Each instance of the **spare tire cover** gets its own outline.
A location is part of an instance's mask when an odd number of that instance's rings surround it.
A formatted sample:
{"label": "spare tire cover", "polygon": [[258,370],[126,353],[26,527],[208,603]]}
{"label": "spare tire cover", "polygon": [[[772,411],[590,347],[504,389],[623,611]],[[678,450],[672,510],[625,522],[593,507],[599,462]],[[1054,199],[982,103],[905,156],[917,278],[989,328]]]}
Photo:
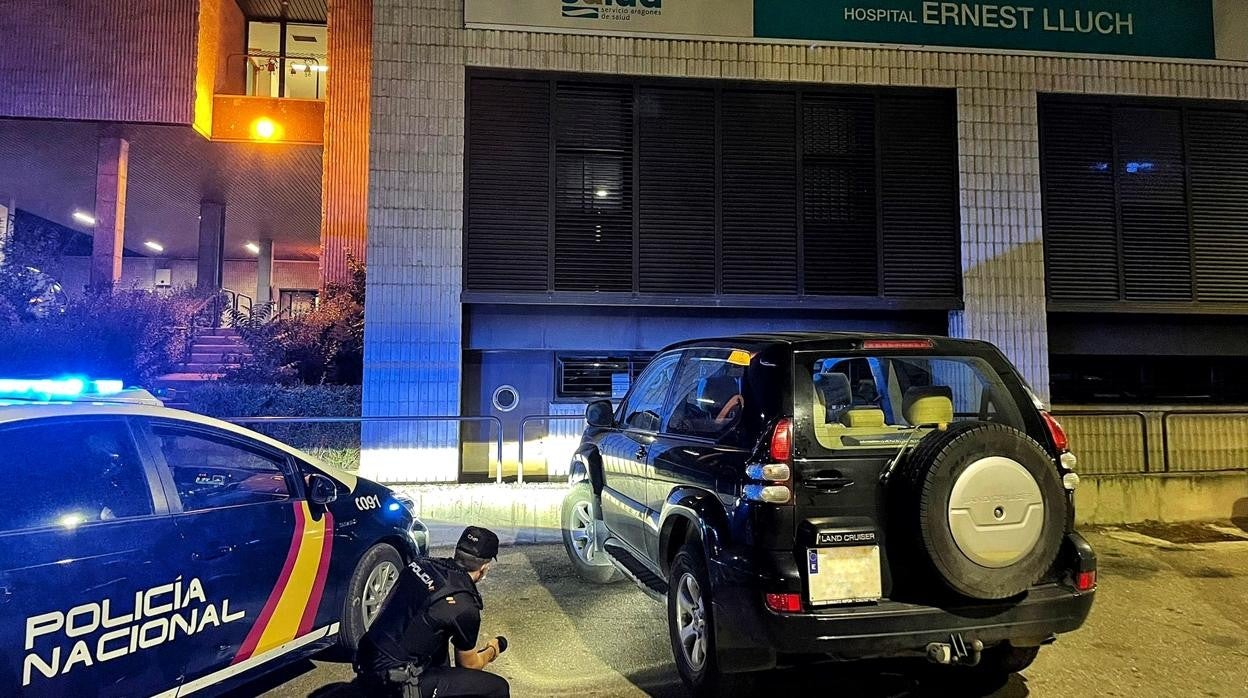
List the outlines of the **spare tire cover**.
{"label": "spare tire cover", "polygon": [[1024,592],[1050,568],[1059,551],[1067,518],[1067,497],[1052,459],[1036,441],[1009,425],[985,422],[965,422],[928,434],[900,464],[889,486],[895,493],[890,519],[900,520],[921,556],[948,588],[969,598],[989,600],[1007,598]]}

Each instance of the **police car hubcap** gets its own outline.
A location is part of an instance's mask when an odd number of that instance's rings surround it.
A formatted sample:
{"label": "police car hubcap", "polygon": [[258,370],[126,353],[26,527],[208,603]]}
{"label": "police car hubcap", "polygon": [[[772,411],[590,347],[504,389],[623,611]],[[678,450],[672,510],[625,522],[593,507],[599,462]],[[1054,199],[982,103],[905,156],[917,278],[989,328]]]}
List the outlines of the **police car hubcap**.
{"label": "police car hubcap", "polygon": [[385,599],[398,577],[398,570],[395,565],[388,561],[384,561],[373,569],[366,580],[361,601],[361,610],[365,626],[370,626]]}
{"label": "police car hubcap", "polygon": [[706,661],[706,632],[705,613],[698,581],[691,573],[685,573],[678,582],[676,601],[676,623],[680,645],[686,662],[695,671],[702,669]]}
{"label": "police car hubcap", "polygon": [[595,564],[596,553],[595,548],[595,523],[590,508],[590,503],[586,501],[577,502],[573,510],[570,529],[573,546],[578,558],[588,564]]}
{"label": "police car hubcap", "polygon": [[1003,568],[1017,563],[1033,550],[1040,538],[1044,527],[1045,506],[1039,485],[1030,472],[1015,460],[1001,456],[989,456],[976,461],[964,470],[953,485],[949,501],[948,521],[953,538],[961,552],[977,564],[990,568]]}

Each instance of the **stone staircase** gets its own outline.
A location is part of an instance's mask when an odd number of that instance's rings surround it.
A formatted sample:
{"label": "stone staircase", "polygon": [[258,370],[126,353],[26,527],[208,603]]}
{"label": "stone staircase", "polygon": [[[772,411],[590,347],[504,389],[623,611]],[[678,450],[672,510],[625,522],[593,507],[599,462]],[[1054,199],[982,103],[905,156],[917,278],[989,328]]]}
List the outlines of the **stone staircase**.
{"label": "stone staircase", "polygon": [[159,377],[152,386],[163,396],[168,406],[178,402],[178,393],[187,390],[205,382],[219,379],[230,369],[238,367],[254,358],[252,352],[235,330],[231,328],[205,328],[197,330],[191,341],[188,359],[173,372]]}

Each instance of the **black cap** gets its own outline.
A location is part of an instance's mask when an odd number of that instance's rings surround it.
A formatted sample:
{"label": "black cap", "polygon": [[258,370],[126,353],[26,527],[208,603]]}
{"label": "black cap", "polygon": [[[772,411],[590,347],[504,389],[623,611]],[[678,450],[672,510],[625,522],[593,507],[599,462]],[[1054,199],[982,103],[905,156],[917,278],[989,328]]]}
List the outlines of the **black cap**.
{"label": "black cap", "polygon": [[456,549],[478,558],[485,559],[497,559],[499,540],[496,534],[485,528],[474,526],[470,526],[465,528],[458,541]]}

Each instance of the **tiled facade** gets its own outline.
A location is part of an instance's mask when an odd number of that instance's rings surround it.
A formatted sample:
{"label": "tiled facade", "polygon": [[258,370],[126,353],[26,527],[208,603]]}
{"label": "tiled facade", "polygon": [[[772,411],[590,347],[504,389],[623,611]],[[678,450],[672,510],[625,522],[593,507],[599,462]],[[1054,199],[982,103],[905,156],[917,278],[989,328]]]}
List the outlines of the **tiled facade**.
{"label": "tiled facade", "polygon": [[458,414],[459,406],[465,69],[470,66],[597,73],[953,88],[958,90],[962,236],[965,309],[950,315],[950,334],[987,339],[999,345],[1018,365],[1037,391],[1047,395],[1048,373],[1036,94],[1049,92],[1115,94],[1248,100],[1248,66],[847,47],[664,40],[463,29],[463,0],[378,0],[374,8],[368,314],[365,414]]}

